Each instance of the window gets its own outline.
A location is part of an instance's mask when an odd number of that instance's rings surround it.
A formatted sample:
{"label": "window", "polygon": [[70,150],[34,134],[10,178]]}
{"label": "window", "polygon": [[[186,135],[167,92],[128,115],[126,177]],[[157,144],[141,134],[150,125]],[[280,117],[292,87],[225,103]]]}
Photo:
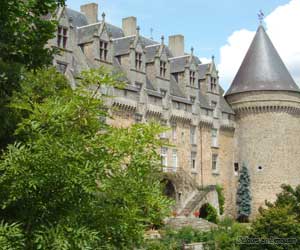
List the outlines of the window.
{"label": "window", "polygon": [[196,170],[196,152],[191,152],[191,166],[192,170]]}
{"label": "window", "polygon": [[216,85],[217,79],[213,77],[211,77],[211,91],[216,91],[217,87],[217,83]]}
{"label": "window", "polygon": [[195,71],[190,71],[190,84],[191,86],[195,86],[196,77],[195,76]]}
{"label": "window", "polygon": [[211,131],[212,143],[212,147],[218,147],[217,134],[218,136],[218,130],[213,128]]}
{"label": "window", "polygon": [[175,140],[177,139],[177,135],[176,126],[172,126],[172,139]]}
{"label": "window", "polygon": [[168,149],[165,147],[164,146],[161,150],[161,162],[162,166],[165,166],[166,168],[167,164],[167,155]]}
{"label": "window", "polygon": [[137,70],[141,70],[142,66],[142,53],[140,53],[136,52],[135,57],[135,67]]}
{"label": "window", "polygon": [[191,126],[190,131],[190,143],[193,145],[197,144],[196,143],[196,127],[195,126]]}
{"label": "window", "polygon": [[105,61],[107,60],[108,50],[108,42],[102,41],[100,39],[100,59]]}
{"label": "window", "polygon": [[165,77],[166,75],[167,68],[166,67],[166,62],[162,61],[160,61],[160,75],[161,77]]}
{"label": "window", "polygon": [[66,72],[67,64],[66,63],[58,62],[57,63],[56,67],[59,72],[63,74]]}
{"label": "window", "polygon": [[212,170],[213,172],[217,172],[218,168],[217,170],[218,156],[217,154],[213,154],[212,157]]}
{"label": "window", "polygon": [[172,166],[175,170],[177,167],[177,151],[178,150],[174,149],[172,151]]}
{"label": "window", "polygon": [[239,164],[240,163],[236,162],[234,164],[234,174],[237,175],[238,175],[239,171]]}
{"label": "window", "polygon": [[68,29],[66,27],[58,26],[57,35],[57,46],[61,48],[66,48],[67,40],[68,36],[67,38]]}
{"label": "window", "polygon": [[180,105],[179,102],[175,102],[175,107],[176,109],[180,109]]}

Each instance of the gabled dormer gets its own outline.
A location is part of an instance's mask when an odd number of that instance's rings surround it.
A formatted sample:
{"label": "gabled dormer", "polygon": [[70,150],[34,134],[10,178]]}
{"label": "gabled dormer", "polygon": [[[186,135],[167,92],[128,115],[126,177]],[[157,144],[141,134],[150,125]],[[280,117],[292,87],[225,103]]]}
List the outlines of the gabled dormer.
{"label": "gabled dormer", "polygon": [[219,94],[219,82],[218,69],[217,71],[216,66],[214,60],[214,56],[212,56],[212,61],[209,68],[209,73],[207,79],[207,86],[208,92],[214,93],[215,94]]}
{"label": "gabled dormer", "polygon": [[198,66],[200,62],[198,58],[194,56],[194,50],[192,46],[191,51],[191,53],[187,59],[186,61],[185,70],[185,78],[186,86],[188,87],[197,89],[200,86],[198,85],[199,77]]}
{"label": "gabled dormer", "polygon": [[140,39],[139,33],[140,29],[138,25],[136,29],[136,34],[135,39],[131,42],[130,47],[130,54],[131,70],[134,71],[142,73],[145,73],[146,69],[145,68],[146,57],[145,56],[144,46]]}
{"label": "gabled dormer", "polygon": [[73,31],[72,18],[67,15],[65,7],[60,7],[58,11],[57,12],[57,21],[58,25],[57,27],[55,41],[53,44],[56,47],[62,50],[72,50],[71,37],[71,32]]}
{"label": "gabled dormer", "polygon": [[215,64],[214,60],[214,56],[213,55],[212,60],[210,63],[202,64],[198,64],[199,82],[200,88],[203,94],[204,93],[219,94],[219,78],[218,71]]}
{"label": "gabled dormer", "polygon": [[157,46],[157,52],[155,56],[155,63],[156,77],[161,79],[169,81],[170,79],[170,66],[168,58],[170,57],[170,52],[164,43],[164,36],[162,36],[161,39],[161,44]]}
{"label": "gabled dormer", "polygon": [[108,64],[112,64],[113,58],[113,51],[112,38],[107,27],[107,25],[105,21],[105,13],[103,13],[102,16],[102,21],[99,28],[99,35],[98,33],[99,38],[95,45],[97,53],[96,59],[97,58],[103,63]]}

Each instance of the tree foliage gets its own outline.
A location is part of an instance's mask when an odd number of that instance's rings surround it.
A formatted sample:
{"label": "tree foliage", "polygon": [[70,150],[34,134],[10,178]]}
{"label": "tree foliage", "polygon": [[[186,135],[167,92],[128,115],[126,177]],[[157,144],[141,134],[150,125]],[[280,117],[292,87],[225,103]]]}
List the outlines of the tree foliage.
{"label": "tree foliage", "polygon": [[219,185],[216,185],[216,190],[218,195],[218,199],[220,214],[221,216],[224,213],[224,209],[225,199],[223,191],[224,191],[223,187]]}
{"label": "tree foliage", "polygon": [[242,249],[247,250],[256,250],[260,249],[273,250],[294,250],[299,249],[300,235],[300,215],[299,211],[300,201],[300,186],[293,188],[288,185],[282,185],[283,191],[277,195],[277,199],[274,203],[266,202],[266,208],[260,208],[260,215],[254,222],[252,226],[251,232],[248,237],[257,241],[257,244],[247,244],[243,245]]}
{"label": "tree foliage", "polygon": [[[162,130],[157,124],[136,124],[129,128],[115,128],[106,124],[103,118],[108,116],[107,109],[104,103],[104,97],[94,95],[98,91],[90,91],[85,88],[95,75],[96,90],[101,88],[103,84],[118,85],[113,79],[100,69],[96,75],[94,69],[90,74],[86,72],[82,74],[81,87],[73,91],[69,91],[58,81],[47,82],[58,86],[45,88],[46,92],[56,90],[60,85],[61,95],[51,95],[45,94],[38,96],[30,94],[36,91],[36,83],[21,85],[24,95],[16,95],[15,106],[30,113],[18,126],[17,133],[23,141],[9,145],[0,162],[0,185],[1,189],[0,200],[0,215],[8,222],[18,222],[22,224],[28,249],[96,249],[94,245],[107,247],[103,249],[130,249],[142,242],[144,230],[151,225],[159,225],[164,217],[169,214],[169,200],[163,196],[160,181],[160,164],[158,150],[162,143],[157,136]],[[50,73],[40,71],[40,81],[43,86],[42,78],[49,79]],[[85,238],[89,241],[85,243],[80,241]],[[90,248],[78,247],[87,244]],[[77,234],[80,240],[76,241]]]}
{"label": "tree foliage", "polygon": [[64,5],[65,0],[28,0],[24,1],[16,0],[5,0],[0,2],[0,93],[0,150],[4,148],[7,144],[12,142],[16,139],[13,134],[17,124],[20,120],[19,112],[16,114],[14,109],[9,107],[12,95],[14,91],[20,91],[19,83],[23,76],[24,69],[37,69],[52,64],[52,56],[55,50],[49,46],[45,46],[49,40],[54,36],[57,25],[57,22],[52,17],[59,5]]}
{"label": "tree foliage", "polygon": [[237,201],[236,201],[238,209],[237,213],[239,221],[243,222],[247,221],[251,213],[251,196],[250,185],[251,185],[249,172],[247,167],[245,163],[243,163],[242,168],[240,173],[238,189],[237,190]]}

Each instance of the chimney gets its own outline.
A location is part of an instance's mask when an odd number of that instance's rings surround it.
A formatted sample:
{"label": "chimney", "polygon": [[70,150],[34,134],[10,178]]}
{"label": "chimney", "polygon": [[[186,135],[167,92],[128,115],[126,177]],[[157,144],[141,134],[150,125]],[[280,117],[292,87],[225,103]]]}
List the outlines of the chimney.
{"label": "chimney", "polygon": [[86,16],[88,20],[88,23],[91,24],[98,22],[98,4],[96,3],[88,3],[90,4],[81,5],[80,7],[80,11],[84,13]]}
{"label": "chimney", "polygon": [[136,17],[130,16],[132,17],[123,18],[122,21],[122,28],[125,36],[129,36],[136,35],[137,31],[137,21]]}
{"label": "chimney", "polygon": [[169,36],[169,48],[171,51],[174,57],[183,56],[184,54],[184,36],[182,35],[171,35],[173,36]]}

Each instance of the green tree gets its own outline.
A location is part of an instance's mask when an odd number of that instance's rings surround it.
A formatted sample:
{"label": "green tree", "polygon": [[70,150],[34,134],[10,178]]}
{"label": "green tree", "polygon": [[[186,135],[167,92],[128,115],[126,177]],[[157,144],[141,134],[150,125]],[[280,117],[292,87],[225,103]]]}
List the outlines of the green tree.
{"label": "green tree", "polygon": [[251,232],[247,238],[251,240],[250,242],[254,240],[257,244],[247,244],[241,245],[241,250],[258,250],[262,249],[269,250],[294,250],[299,249],[300,233],[300,224],[292,210],[291,207],[285,206],[287,207],[273,207],[269,209],[263,210],[262,209],[260,217],[253,223]]}
{"label": "green tree", "polygon": [[[30,87],[21,85],[25,95],[17,95],[16,106],[29,113],[28,118],[24,118],[18,127],[17,132],[23,141],[9,145],[0,162],[0,208],[0,216],[8,222],[20,222],[23,226],[27,249],[96,249],[101,246],[105,249],[130,249],[142,243],[144,230],[153,224],[158,225],[169,212],[170,201],[163,196],[160,181],[160,158],[157,153],[162,144],[157,135],[163,130],[157,125],[136,124],[129,128],[114,128],[105,123],[103,118],[108,116],[104,98],[97,94],[104,84],[119,86],[111,74],[100,69],[82,73],[80,88],[69,92],[62,87],[61,95],[45,95],[43,99],[27,94],[35,90],[35,83]],[[96,88],[94,92],[85,90],[90,83],[94,83]],[[51,77],[46,71],[45,77]],[[89,248],[80,247],[86,244]],[[87,242],[82,241],[86,238]]]}
{"label": "green tree", "polygon": [[0,93],[0,150],[4,148],[9,143],[13,142],[15,138],[13,135],[16,125],[20,120],[19,114],[14,113],[15,110],[10,108],[9,106],[13,92],[19,90],[19,81],[23,78],[24,69],[37,69],[51,64],[52,60],[52,55],[56,51],[52,48],[45,46],[49,40],[54,36],[57,25],[56,21],[51,16],[55,15],[55,11],[59,5],[64,5],[65,0],[27,0],[25,1],[15,0],[0,1]]}
{"label": "green tree", "polygon": [[299,249],[300,235],[300,215],[299,211],[300,203],[300,185],[293,189],[290,185],[282,185],[282,192],[277,195],[277,199],[274,203],[266,202],[266,208],[259,208],[260,215],[253,223],[251,231],[248,237],[251,239],[256,239],[259,244],[253,244],[243,245],[242,249],[249,250],[251,249],[256,250],[260,249],[273,250],[285,250],[283,249],[294,250]]}
{"label": "green tree", "polygon": [[251,196],[250,185],[251,185],[249,173],[245,163],[243,163],[242,168],[240,173],[238,189],[237,190],[237,201],[236,201],[238,209],[237,213],[239,221],[244,222],[248,221],[248,217],[250,216],[251,212]]}

